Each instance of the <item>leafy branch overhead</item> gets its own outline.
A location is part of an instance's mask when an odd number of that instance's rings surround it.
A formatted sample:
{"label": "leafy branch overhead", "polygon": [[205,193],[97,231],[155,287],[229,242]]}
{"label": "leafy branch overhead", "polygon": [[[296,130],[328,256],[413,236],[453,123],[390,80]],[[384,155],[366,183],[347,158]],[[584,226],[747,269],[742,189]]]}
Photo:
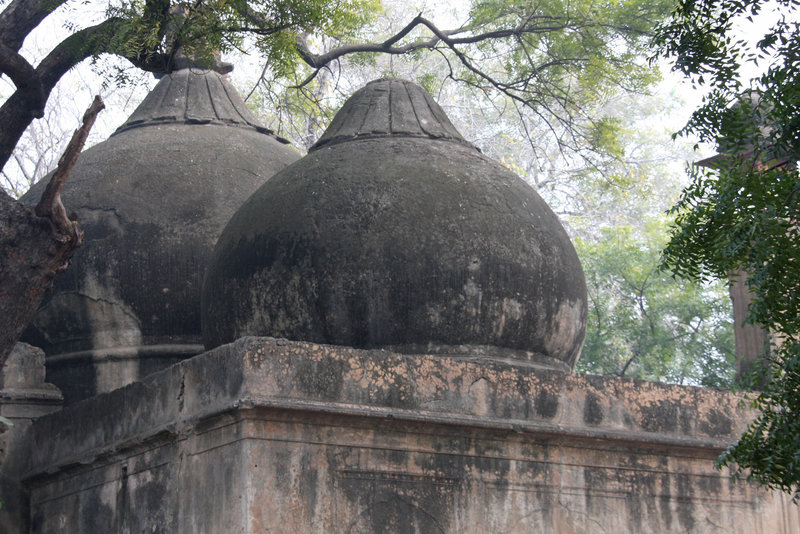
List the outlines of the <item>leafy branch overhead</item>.
{"label": "leafy branch overhead", "polygon": [[24,39],[45,18],[68,1],[11,0],[0,16],[0,72],[12,78],[18,91],[0,107],[0,121],[7,126],[0,134],[0,162],[5,163],[30,120],[41,115],[51,90],[64,73],[84,59],[106,53],[121,56],[140,69],[160,73],[191,64],[225,70],[214,56],[231,51],[255,52],[262,57],[270,80],[281,79],[284,86],[303,86],[346,56],[361,54],[408,54],[429,52],[446,59],[448,67],[441,75],[511,100],[514,104],[534,111],[566,145],[591,144],[590,135],[579,131],[579,123],[591,118],[583,110],[587,102],[604,100],[610,88],[640,90],[654,79],[653,69],[637,60],[645,49],[654,23],[666,14],[669,3],[631,0],[610,6],[596,0],[573,2],[546,0],[534,2],[488,0],[474,1],[464,23],[448,29],[420,14],[383,37],[372,25],[382,8],[378,0],[282,0],[278,1],[206,0],[178,3],[165,0],[126,2],[107,9],[105,20],[74,32],[53,48],[38,65],[33,65],[19,52]]}
{"label": "leafy branch overhead", "polygon": [[[662,54],[673,59],[677,69],[710,90],[701,107],[696,110],[684,131],[717,145],[721,154],[702,167],[691,169],[692,181],[673,210],[677,221],[665,254],[665,264],[675,272],[698,279],[723,278],[736,271],[747,273],[747,284],[754,295],[747,321],[761,326],[772,334],[767,377],[756,377],[763,390],[755,396],[754,405],[763,412],[738,442],[722,456],[719,464],[732,466],[737,473],[778,489],[798,494],[800,487],[800,351],[800,252],[797,222],[800,218],[800,178],[797,167],[800,151],[800,29],[797,0],[781,0],[771,4],[758,0],[681,0],[671,19],[660,28],[656,39]],[[772,8],[777,9],[765,33],[753,44],[735,36],[738,24],[751,31],[756,28],[754,20]],[[740,68],[749,64],[757,64],[763,71],[754,80],[743,79]]]}
{"label": "leafy branch overhead", "polygon": [[380,42],[346,42],[318,53],[312,52],[307,35],[298,35],[297,49],[304,62],[313,70],[296,84],[301,87],[311,82],[319,72],[347,55],[400,55],[433,51],[443,62],[442,76],[473,88],[491,99],[507,101],[500,107],[511,105],[519,115],[532,114],[563,147],[577,152],[587,147],[596,148],[592,134],[605,119],[595,112],[611,93],[621,90],[641,91],[655,79],[654,70],[641,62],[652,28],[652,21],[661,19],[669,6],[663,2],[626,2],[610,7],[591,1],[587,2],[523,2],[489,1],[475,2],[464,24],[454,29],[445,29],[421,13]]}

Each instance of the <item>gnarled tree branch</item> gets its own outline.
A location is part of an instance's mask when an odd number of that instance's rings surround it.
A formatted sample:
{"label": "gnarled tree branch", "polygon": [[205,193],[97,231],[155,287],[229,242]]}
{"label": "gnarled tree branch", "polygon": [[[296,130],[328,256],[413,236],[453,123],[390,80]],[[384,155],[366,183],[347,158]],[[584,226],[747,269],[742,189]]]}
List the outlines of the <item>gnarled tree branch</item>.
{"label": "gnarled tree branch", "polygon": [[74,134],[58,164],[57,169],[49,181],[35,210],[37,216],[49,219],[59,232],[69,235],[76,231],[72,222],[68,218],[61,200],[61,192],[66,181],[75,165],[98,113],[105,107],[100,96],[96,96],[92,104],[83,116],[83,124]]}
{"label": "gnarled tree branch", "polygon": [[[302,59],[310,66],[315,69],[319,69],[333,61],[349,54],[358,53],[382,53],[394,55],[401,55],[412,51],[424,49],[432,49],[441,42],[452,48],[462,45],[473,44],[489,40],[528,34],[540,33],[544,34],[569,28],[579,29],[581,25],[560,21],[547,17],[551,24],[545,25],[531,25],[527,22],[513,28],[483,32],[463,37],[453,37],[467,31],[466,27],[453,30],[441,30],[432,22],[419,14],[412,21],[390,38],[381,43],[370,43],[348,44],[337,47],[323,54],[315,54],[311,52],[303,35],[297,37],[297,50]],[[428,39],[421,39],[399,46],[394,46],[418,26],[427,27],[435,36]]]}
{"label": "gnarled tree branch", "polygon": [[97,115],[103,107],[102,101],[97,97],[84,116],[83,124],[73,137],[59,163],[59,169],[53,177],[35,210],[25,207],[0,190],[0,280],[4,281],[0,287],[0,316],[5,318],[4,327],[0,332],[0,368],[32,317],[45,293],[49,288],[56,273],[64,269],[82,240],[82,234],[74,223],[67,218],[64,208],[60,201],[60,191],[74,165]]}
{"label": "gnarled tree branch", "polygon": [[23,57],[18,53],[0,42],[0,74],[4,74],[8,76],[19,90],[24,92],[27,96],[30,113],[33,118],[41,118],[44,114],[44,94],[40,80],[33,66]]}

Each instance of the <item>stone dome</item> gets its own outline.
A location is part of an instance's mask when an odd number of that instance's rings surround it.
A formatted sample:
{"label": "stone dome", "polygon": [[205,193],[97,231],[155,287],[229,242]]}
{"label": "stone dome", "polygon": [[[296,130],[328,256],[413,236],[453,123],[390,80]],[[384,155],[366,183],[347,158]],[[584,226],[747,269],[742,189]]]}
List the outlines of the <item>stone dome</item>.
{"label": "stone dome", "polygon": [[221,235],[204,281],[202,312],[205,345],[208,349],[250,334],[364,348],[385,348],[408,353],[441,353],[519,360],[561,369],[572,369],[581,350],[586,325],[587,297],[583,270],[567,235],[556,216],[530,186],[463,139],[441,109],[422,88],[408,81],[383,79],[369,83],[346,102],[318,143],[305,156],[270,179],[239,209]]}
{"label": "stone dome", "polygon": [[[83,151],[61,195],[67,211],[74,212],[85,235],[84,245],[77,250],[69,267],[55,282],[23,339],[44,349],[51,367],[59,362],[67,367],[99,360],[134,358],[140,360],[133,371],[113,371],[133,376],[119,377],[123,384],[144,373],[148,358],[182,358],[201,352],[200,296],[203,273],[218,235],[239,205],[273,174],[300,158],[298,153],[259,122],[234,89],[221,75],[209,70],[183,69],[164,76],[129,118],[108,140]],[[72,377],[67,380],[76,383],[82,397],[96,389],[91,377]],[[44,180],[23,197],[24,202],[36,203],[44,188]],[[73,387],[53,378],[69,398]]]}

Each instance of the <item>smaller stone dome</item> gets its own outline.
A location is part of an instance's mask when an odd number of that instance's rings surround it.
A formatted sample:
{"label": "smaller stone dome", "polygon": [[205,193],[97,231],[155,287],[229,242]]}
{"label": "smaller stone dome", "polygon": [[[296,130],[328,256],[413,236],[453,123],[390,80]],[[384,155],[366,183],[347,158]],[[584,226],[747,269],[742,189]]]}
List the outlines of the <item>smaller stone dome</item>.
{"label": "smaller stone dome", "polygon": [[531,187],[463,139],[434,100],[421,87],[403,80],[380,80],[368,84],[347,101],[309,154],[271,178],[238,210],[220,237],[204,281],[202,309],[204,340],[208,349],[250,334],[365,348],[385,348],[410,353],[428,352],[510,358],[562,369],[572,368],[580,352],[586,324],[587,300],[584,276],[577,255],[557,217]]}
{"label": "smaller stone dome", "polygon": [[[46,350],[49,378],[64,391],[67,402],[119,386],[180,359],[202,352],[199,304],[204,271],[219,233],[238,207],[273,174],[300,158],[298,153],[259,122],[227,80],[214,71],[193,68],[178,70],[164,76],[128,119],[109,139],[83,151],[61,195],[66,209],[75,213],[85,238],[67,270],[57,278],[25,334],[23,339]],[[45,186],[45,179],[22,198],[23,203],[36,204]]]}

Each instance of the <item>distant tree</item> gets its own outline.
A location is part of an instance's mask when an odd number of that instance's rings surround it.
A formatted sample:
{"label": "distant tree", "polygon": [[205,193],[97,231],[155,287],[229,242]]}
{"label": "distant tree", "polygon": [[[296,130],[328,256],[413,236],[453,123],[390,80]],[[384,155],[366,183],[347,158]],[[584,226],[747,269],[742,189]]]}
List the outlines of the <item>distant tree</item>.
{"label": "distant tree", "polygon": [[637,227],[623,226],[603,230],[599,240],[576,239],[576,246],[586,274],[589,297],[589,313],[586,342],[576,370],[596,374],[606,374],[664,382],[722,387],[731,386],[733,378],[733,334],[729,304],[724,284],[702,284],[689,280],[678,279],[660,269],[660,256],[667,239],[666,223],[661,216]]}
{"label": "distant tree", "polygon": [[[797,168],[800,152],[800,36],[797,0],[781,0],[771,3],[759,0],[681,0],[673,16],[660,28],[656,40],[661,54],[674,60],[676,68],[710,91],[701,106],[694,114],[683,132],[697,135],[701,140],[717,144],[723,154],[712,168],[692,168],[692,182],[674,208],[677,223],[665,253],[665,263],[673,272],[699,280],[723,279],[732,271],[746,272],[753,297],[748,320],[765,328],[782,342],[772,348],[763,390],[755,394],[753,405],[762,412],[738,442],[721,457],[718,464],[734,467],[736,474],[753,479],[765,485],[797,494],[800,489],[800,238],[800,179]],[[772,6],[777,7],[776,20],[753,46],[735,35],[753,34],[756,27],[753,20]],[[739,70],[745,63],[754,63],[765,69],[755,80],[743,80]]]}

